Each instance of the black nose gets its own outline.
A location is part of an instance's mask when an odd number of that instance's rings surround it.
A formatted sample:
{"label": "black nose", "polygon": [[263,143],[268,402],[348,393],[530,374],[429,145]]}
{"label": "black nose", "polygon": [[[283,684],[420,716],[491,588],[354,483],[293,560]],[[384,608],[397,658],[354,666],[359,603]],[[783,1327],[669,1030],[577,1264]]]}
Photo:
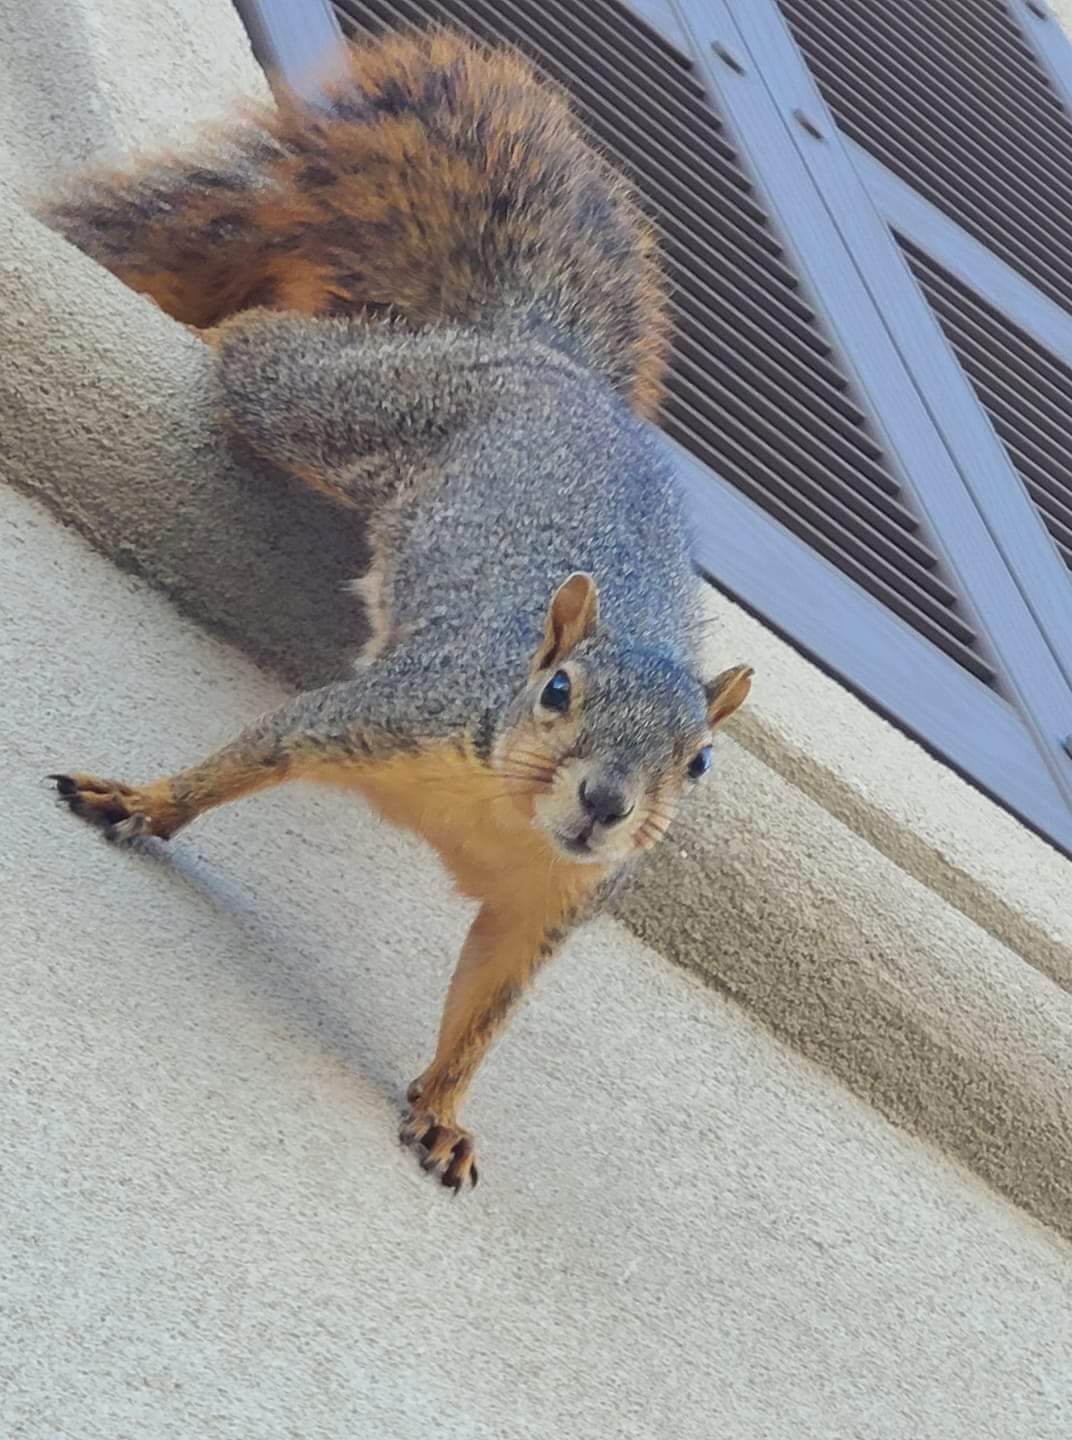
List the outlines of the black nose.
{"label": "black nose", "polygon": [[587,781],[582,781],[579,788],[579,796],[584,809],[596,822],[606,826],[611,826],[623,820],[630,814],[633,807],[622,787],[610,782],[598,782],[590,786]]}

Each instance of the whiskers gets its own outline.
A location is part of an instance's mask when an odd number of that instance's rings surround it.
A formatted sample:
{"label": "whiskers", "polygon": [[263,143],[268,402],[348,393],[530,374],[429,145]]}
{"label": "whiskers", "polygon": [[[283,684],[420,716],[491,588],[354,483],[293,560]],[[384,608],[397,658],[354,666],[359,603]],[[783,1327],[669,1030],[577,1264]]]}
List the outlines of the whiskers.
{"label": "whiskers", "polygon": [[499,789],[488,797],[490,805],[507,800],[517,801],[549,791],[556,775],[557,762],[550,756],[531,750],[517,750],[509,753],[495,768],[496,779],[502,783]]}
{"label": "whiskers", "polygon": [[554,757],[537,751],[517,749],[508,753],[496,768],[497,775],[511,780],[527,782],[535,788],[548,788],[553,781],[559,763]]}
{"label": "whiskers", "polygon": [[632,839],[635,849],[640,850],[650,849],[664,838],[675,817],[673,810],[667,810],[659,806],[653,806],[633,833]]}

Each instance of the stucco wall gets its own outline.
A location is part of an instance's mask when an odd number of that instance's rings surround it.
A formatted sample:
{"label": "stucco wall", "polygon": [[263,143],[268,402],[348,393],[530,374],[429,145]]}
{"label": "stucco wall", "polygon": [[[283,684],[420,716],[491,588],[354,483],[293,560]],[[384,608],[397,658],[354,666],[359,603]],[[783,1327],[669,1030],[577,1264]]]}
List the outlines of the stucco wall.
{"label": "stucco wall", "polygon": [[0,180],[26,193],[44,188],[61,174],[88,161],[117,157],[135,145],[170,146],[222,109],[232,99],[251,90],[266,93],[264,78],[253,63],[238,17],[229,3],[205,4],[198,0],[46,0],[0,0]]}
{"label": "stucco wall", "polygon": [[480,1146],[481,1186],[454,1202],[394,1140],[403,1087],[427,1057],[447,976],[471,908],[451,896],[433,860],[345,797],[293,787],[217,813],[167,847],[111,848],[52,801],[43,773],[72,763],[142,775],[201,753],[283,692],[235,651],[214,642],[28,499],[0,487],[0,569],[4,600],[0,742],[10,781],[0,825],[0,1006],[5,1028],[0,1145],[0,1434],[13,1440],[416,1440],[430,1435],[492,1440],[713,1440],[1066,1440],[1072,1405],[1072,1250],[934,1150],[902,1133],[721,996],[606,919],[587,930],[542,981],[478,1081],[468,1113]]}
{"label": "stucco wall", "polygon": [[[685,1417],[674,1433],[710,1435],[712,1387],[723,1403],[725,1436],[1067,1434],[1067,1247],[982,1187],[957,1161],[1058,1232],[1072,1235],[1072,1125],[1067,1074],[1072,1045],[1072,932],[1067,863],[739,611],[713,596],[712,664],[747,658],[760,671],[754,701],[724,740],[707,794],[610,921],[590,932],[496,1059],[476,1109],[503,1187],[444,1235],[442,1208],[387,1145],[397,1092],[419,1060],[463,918],[427,861],[332,799],[282,795],[235,809],[158,864],[114,855],[54,813],[30,774],[74,761],[157,770],[214,742],[275,693],[277,683],[198,633],[19,497],[0,556],[18,625],[3,629],[16,687],[3,711],[24,787],[1,834],[19,1064],[9,1197],[17,1228],[14,1416],[27,1435],[118,1433],[155,1433],[273,1434],[316,1415],[320,1434],[399,1409],[414,1430],[433,1414],[462,1434],[504,1434],[503,1406],[523,1395],[533,1433],[650,1434],[663,1399]],[[0,473],[208,628],[292,683],[317,681],[347,662],[362,622],[340,585],[361,566],[360,534],[311,495],[232,456],[213,422],[211,358],[201,344],[37,226],[8,196],[0,215]],[[28,1],[0,0],[0,67],[10,188],[22,195],[74,159],[183,127],[259,77],[225,0],[71,6],[72,58],[40,86],[50,33]],[[52,1296],[52,1318],[30,1337],[38,1294]],[[261,1346],[283,1358],[270,1378],[256,1368]],[[64,1345],[69,1334],[89,1335],[86,1365]],[[51,1382],[56,1421],[34,1401]],[[104,1313],[122,1315],[112,1349]]]}

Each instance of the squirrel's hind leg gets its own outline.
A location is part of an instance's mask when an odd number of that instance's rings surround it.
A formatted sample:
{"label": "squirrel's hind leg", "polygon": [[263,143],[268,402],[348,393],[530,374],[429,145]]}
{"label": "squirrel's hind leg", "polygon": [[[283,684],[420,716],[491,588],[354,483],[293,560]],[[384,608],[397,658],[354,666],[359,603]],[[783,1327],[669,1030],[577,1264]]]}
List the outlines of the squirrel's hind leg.
{"label": "squirrel's hind leg", "polygon": [[216,351],[224,419],[256,453],[341,503],[371,514],[397,502],[405,490],[423,482],[456,434],[499,402],[493,374],[511,361],[488,340],[449,328],[412,332],[399,325],[253,309],[230,319],[205,337]]}

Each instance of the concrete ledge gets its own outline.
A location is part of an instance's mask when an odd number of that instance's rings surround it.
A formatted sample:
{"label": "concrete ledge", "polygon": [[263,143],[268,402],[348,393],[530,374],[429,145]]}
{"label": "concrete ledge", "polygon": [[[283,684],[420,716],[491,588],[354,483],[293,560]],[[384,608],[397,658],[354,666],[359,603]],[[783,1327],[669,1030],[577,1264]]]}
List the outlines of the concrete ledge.
{"label": "concrete ledge", "polygon": [[[723,742],[713,785],[626,898],[623,917],[658,949],[709,977],[897,1122],[930,1139],[1055,1229],[1072,1236],[1072,1105],[1066,1062],[1072,1051],[1072,999],[1043,974],[1063,944],[1048,888],[1033,887],[1018,911],[1019,888],[987,879],[988,841],[966,838],[981,820],[1044,858],[1051,853],[898,736],[907,782],[896,761],[884,785],[855,768],[869,725],[889,730],[843,693],[793,656],[761,683],[745,743]],[[295,683],[315,682],[343,667],[357,637],[356,609],[340,588],[360,567],[360,536],[332,509],[276,475],[249,468],[227,450],[212,420],[210,358],[203,345],[11,206],[0,233],[2,469],[10,481],[45,501],[121,564],[148,577],[191,615]],[[865,841],[861,816],[874,820],[916,802],[908,786],[955,788],[968,826],[935,890],[909,874],[944,842],[899,817],[914,846],[897,853],[894,826]],[[718,604],[724,623],[718,654],[740,653],[761,663],[743,617]],[[812,732],[833,706],[844,710],[835,732],[852,736],[853,761]],[[977,923],[987,894],[1013,918],[1000,938]],[[793,728],[777,708],[803,698],[811,721]],[[951,873],[971,876],[971,903],[955,909]],[[1044,956],[1037,934],[1059,948]]]}
{"label": "concrete ledge", "polygon": [[223,810],[168,846],[108,847],[53,803],[40,775],[74,758],[144,774],[210,747],[281,691],[242,656],[181,619],[161,596],[117,570],[30,500],[1,486],[0,752],[7,762],[0,839],[0,1010],[5,1022],[0,1137],[0,1435],[20,1440],[427,1440],[652,1440],[907,1440],[1068,1440],[1071,1247],[882,1117],[727,1001],[605,918],[578,937],[492,1055],[467,1108],[484,1162],[479,1189],[450,1201],[394,1142],[402,1088],[428,1055],[451,962],[470,914],[421,847],[376,822],[353,798],[297,785]]}
{"label": "concrete ledge", "polygon": [[364,633],[361,607],[343,588],[364,563],[360,526],[344,513],[265,466],[233,456],[211,413],[211,354],[200,341],[37,224],[16,206],[0,207],[0,297],[2,333],[3,465],[9,480],[49,500],[56,510],[122,566],[151,577],[186,612],[243,647],[262,664],[298,685],[314,685],[340,673]]}
{"label": "concrete ledge", "polygon": [[745,655],[758,669],[753,701],[738,715],[733,733],[739,743],[906,871],[1064,988],[1072,988],[1072,863],[866,706],[735,605],[709,591],[708,607],[714,653]]}
{"label": "concrete ledge", "polygon": [[1030,1211],[1065,1234],[1072,1234],[1072,1114],[1067,1061],[1072,1051],[1072,1007],[1068,995],[933,892],[917,882],[799,790],[732,742],[724,744],[719,780],[690,812],[623,901],[621,916],[650,945],[715,982],[800,1051],[821,1063],[896,1123],[930,1140]]}
{"label": "concrete ledge", "polygon": [[0,184],[24,196],[54,182],[66,171],[113,158],[135,146],[169,147],[180,142],[192,129],[224,110],[233,96],[268,93],[264,76],[255,62],[238,15],[231,3],[205,4],[199,0],[0,0]]}

